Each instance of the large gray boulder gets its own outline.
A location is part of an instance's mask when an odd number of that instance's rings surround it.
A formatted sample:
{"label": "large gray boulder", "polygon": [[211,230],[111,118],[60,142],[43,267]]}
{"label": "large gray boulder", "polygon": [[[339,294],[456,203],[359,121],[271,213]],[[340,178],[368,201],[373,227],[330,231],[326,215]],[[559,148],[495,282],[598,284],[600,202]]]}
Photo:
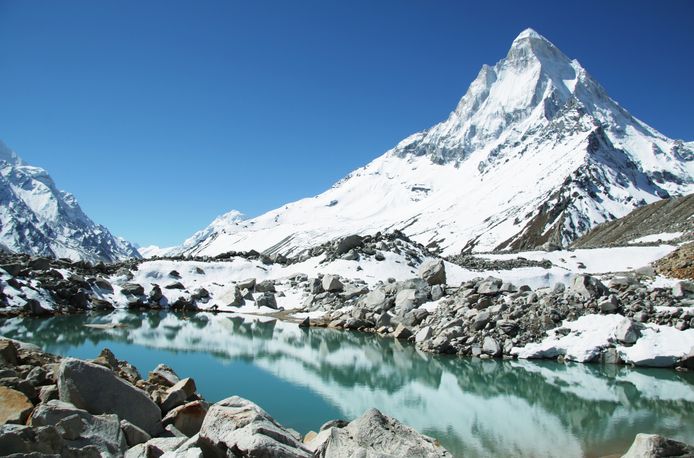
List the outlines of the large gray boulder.
{"label": "large gray boulder", "polygon": [[68,403],[56,400],[52,400],[47,403],[38,405],[33,414],[31,420],[32,426],[55,426],[65,441],[67,446],[71,448],[82,448],[88,446],[96,447],[102,456],[118,456],[123,454],[127,448],[126,438],[122,431],[117,415],[111,414],[93,415]]}
{"label": "large gray boulder", "polygon": [[441,285],[446,283],[446,274],[444,262],[440,259],[432,259],[424,262],[420,267],[419,272],[419,276],[423,279],[430,285]]}
{"label": "large gray boulder", "polygon": [[630,448],[622,458],[650,458],[673,457],[691,458],[694,457],[694,447],[684,443],[672,440],[656,434],[637,434],[635,439]]}
{"label": "large gray boulder", "polygon": [[360,298],[359,303],[360,305],[368,310],[375,311],[381,311],[386,309],[387,297],[383,289],[379,288],[371,291],[367,294]]}
{"label": "large gray boulder", "polygon": [[93,414],[113,413],[139,427],[152,435],[158,434],[162,429],[160,408],[150,399],[147,393],[119,377],[112,371],[101,366],[84,361],[70,358],[65,358],[61,364],[58,373],[58,379],[59,399],[72,404]]}
{"label": "large gray boulder", "polygon": [[607,293],[608,291],[607,287],[597,279],[589,275],[577,275],[573,280],[570,286],[571,291],[579,296],[584,300],[588,300],[592,298],[599,297]]}
{"label": "large gray boulder", "polygon": [[198,444],[206,456],[216,457],[233,456],[299,458],[310,457],[311,453],[287,430],[256,404],[237,396],[233,396],[218,402],[209,408],[199,432]]}
{"label": "large gray boulder", "polygon": [[343,428],[333,427],[324,430],[306,445],[314,451],[314,457],[337,458],[366,457],[407,457],[411,458],[446,457],[452,456],[447,450],[442,447],[433,439],[420,433],[390,417],[384,415],[376,409],[370,409]]}
{"label": "large gray boulder", "polygon": [[363,237],[356,235],[351,235],[341,239],[338,243],[336,249],[336,255],[340,256],[355,248],[360,247],[363,243]]}
{"label": "large gray boulder", "polygon": [[333,292],[339,292],[344,289],[344,285],[337,276],[333,275],[325,275],[322,280],[322,287],[324,291]]}
{"label": "large gray boulder", "polygon": [[633,344],[637,341],[641,334],[641,326],[634,322],[628,319],[624,319],[623,321],[619,323],[615,330],[615,337],[620,343],[627,344]]}

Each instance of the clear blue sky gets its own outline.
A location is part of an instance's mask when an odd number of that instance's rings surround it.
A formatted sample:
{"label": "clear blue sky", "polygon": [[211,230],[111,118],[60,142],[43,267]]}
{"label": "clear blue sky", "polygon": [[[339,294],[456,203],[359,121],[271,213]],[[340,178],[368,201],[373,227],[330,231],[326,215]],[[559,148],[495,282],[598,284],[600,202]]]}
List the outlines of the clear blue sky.
{"label": "clear blue sky", "polygon": [[47,169],[60,187],[75,194],[87,214],[116,233],[140,244],[175,245],[220,214],[234,208],[253,216],[299,198],[317,194],[355,168],[377,157],[404,137],[446,118],[484,63],[493,64],[505,54],[516,34],[531,26],[585,66],[616,100],[637,116],[669,136],[694,141],[694,1],[491,2],[379,0],[354,1],[64,1],[0,0],[0,138],[29,162]]}

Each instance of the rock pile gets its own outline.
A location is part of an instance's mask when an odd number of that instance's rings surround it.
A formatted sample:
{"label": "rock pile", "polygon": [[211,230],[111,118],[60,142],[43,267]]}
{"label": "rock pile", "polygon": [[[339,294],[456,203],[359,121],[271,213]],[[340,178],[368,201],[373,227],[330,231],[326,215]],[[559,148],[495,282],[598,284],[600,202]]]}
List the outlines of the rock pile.
{"label": "rock pile", "polygon": [[[429,283],[429,269],[424,268],[420,274],[426,277],[377,285],[370,291],[365,289],[358,295],[350,295],[349,300],[343,295],[325,292],[309,296],[307,310],[323,310],[328,312],[326,320],[311,320],[312,325],[351,329],[377,333],[413,341],[423,351],[483,357],[512,357],[511,349],[544,339],[548,330],[560,328],[564,320],[572,321],[587,314],[622,314],[633,324],[615,344],[632,345],[638,336],[638,329],[645,323],[668,325],[680,330],[694,328],[694,314],[690,306],[694,305],[694,283],[680,282],[672,288],[647,288],[638,274],[615,276],[606,284],[589,275],[577,275],[569,286],[559,283],[550,288],[533,289],[526,285],[518,286],[493,277],[473,279],[457,287]],[[433,301],[439,301],[434,308],[426,306]],[[610,357],[609,349],[605,349],[606,359]]]}

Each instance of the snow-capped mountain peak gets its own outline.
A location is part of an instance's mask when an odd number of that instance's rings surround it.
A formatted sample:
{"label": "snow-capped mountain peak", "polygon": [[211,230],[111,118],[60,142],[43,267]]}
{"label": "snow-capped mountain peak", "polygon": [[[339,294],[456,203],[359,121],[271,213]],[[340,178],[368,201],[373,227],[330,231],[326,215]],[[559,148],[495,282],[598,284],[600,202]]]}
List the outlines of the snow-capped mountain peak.
{"label": "snow-capped mountain peak", "polygon": [[215,223],[186,242],[177,252],[195,254],[217,254],[224,251],[253,249],[270,252],[294,253],[333,238],[354,233],[401,230],[417,241],[451,254],[466,249],[480,250],[532,248],[546,244],[564,245],[599,223],[625,215],[633,208],[669,195],[685,194],[693,192],[694,154],[691,144],[671,140],[637,119],[609,97],[606,92],[577,61],[569,58],[548,40],[530,28],[525,30],[514,40],[506,56],[492,66],[484,65],[447,120],[407,137],[394,148],[314,198],[294,202],[253,219],[225,224]]}
{"label": "snow-capped mountain peak", "polygon": [[140,256],[131,244],[119,237],[115,237],[104,227],[93,222],[82,210],[72,194],[59,190],[46,170],[26,164],[18,155],[0,141],[0,244],[12,251],[52,257],[65,257],[77,260],[100,261],[112,261]]}

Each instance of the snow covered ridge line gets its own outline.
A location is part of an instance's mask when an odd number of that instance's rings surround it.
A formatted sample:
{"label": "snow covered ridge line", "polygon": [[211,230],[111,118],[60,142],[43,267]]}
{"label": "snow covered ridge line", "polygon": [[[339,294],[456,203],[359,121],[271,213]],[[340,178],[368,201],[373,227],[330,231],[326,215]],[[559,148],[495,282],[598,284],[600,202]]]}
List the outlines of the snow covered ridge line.
{"label": "snow covered ridge line", "polygon": [[255,249],[269,254],[300,255],[314,245],[349,235],[400,230],[416,241],[448,257],[464,251],[523,250],[566,246],[598,224],[620,218],[634,209],[667,197],[691,194],[694,190],[694,150],[691,143],[670,139],[634,117],[612,99],[578,62],[570,59],[544,37],[527,29],[513,42],[507,55],[493,66],[484,66],[448,119],[407,138],[380,157],[353,172],[320,195],[293,202],[252,219],[243,219],[236,211],[223,216],[169,253],[213,256],[223,252]]}
{"label": "snow covered ridge line", "polygon": [[112,262],[140,256],[135,247],[123,239],[112,235],[106,228],[93,222],[81,209],[74,196],[57,188],[46,170],[26,164],[17,154],[0,141],[0,247],[12,252],[25,253],[33,255],[96,262]]}
{"label": "snow covered ridge line", "polygon": [[[326,253],[288,265],[238,257],[221,261],[158,260],[94,266],[84,263],[62,266],[32,259],[31,264],[1,263],[2,308],[4,314],[46,314],[101,309],[127,308],[248,313],[299,321],[308,326],[326,326],[364,331],[413,341],[421,350],[485,358],[528,356],[535,346],[549,338],[552,350],[534,351],[534,357],[561,357],[567,360],[617,362],[622,361],[643,365],[688,365],[687,355],[694,344],[694,283],[655,278],[651,267],[621,274],[602,274],[602,280],[586,274],[567,274],[567,267],[521,267],[502,272],[468,270],[440,259],[420,257],[401,246],[397,251],[382,251],[379,258],[357,252],[358,260],[349,260]],[[637,337],[634,342],[606,332],[597,340],[586,337],[570,324],[588,315],[597,321],[614,320],[618,316],[631,323],[629,335]],[[598,264],[579,249],[576,271],[602,272],[624,269],[625,265]],[[551,339],[569,335],[591,348],[591,358],[576,357],[566,340],[555,344]],[[651,247],[618,249],[646,261],[659,258],[669,250],[656,251]],[[676,346],[642,345],[646,341],[660,342],[654,332],[667,336]],[[626,348],[639,345],[654,349],[649,356]],[[551,256],[567,256],[558,251]]]}

